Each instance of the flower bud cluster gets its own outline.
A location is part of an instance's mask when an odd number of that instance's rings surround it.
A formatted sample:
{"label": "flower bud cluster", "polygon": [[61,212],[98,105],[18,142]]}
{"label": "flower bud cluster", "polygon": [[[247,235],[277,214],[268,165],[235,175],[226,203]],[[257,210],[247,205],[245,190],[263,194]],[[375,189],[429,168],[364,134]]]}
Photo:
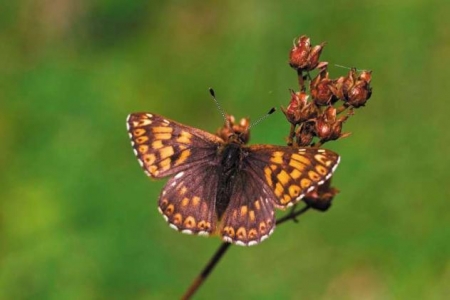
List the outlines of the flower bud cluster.
{"label": "flower bud cluster", "polygon": [[[319,147],[328,142],[349,136],[350,133],[343,133],[343,123],[355,113],[355,109],[365,106],[372,94],[371,81],[371,71],[364,70],[359,73],[355,68],[351,68],[347,75],[336,78],[330,78],[328,70],[328,62],[320,61],[320,56],[326,43],[312,46],[309,37],[304,35],[294,40],[294,44],[289,54],[289,65],[298,72],[299,91],[290,90],[291,97],[287,108],[281,108],[291,126],[290,133],[288,139],[288,145],[295,147]],[[304,201],[313,208],[323,211],[328,209],[334,196],[339,192],[331,186],[331,178],[322,185],[305,196]],[[312,80],[310,72],[315,70],[319,72]]]}
{"label": "flower bud cluster", "polygon": [[[335,79],[329,78],[328,62],[321,62],[320,57],[325,43],[311,47],[310,38],[304,35],[295,40],[289,56],[289,65],[296,70],[299,78],[300,91],[296,92],[292,90],[289,104],[286,109],[282,106],[282,110],[292,127],[288,143],[294,146],[312,146],[317,136],[319,146],[326,142],[348,136],[350,134],[342,132],[343,123],[354,113],[354,109],[364,106],[371,96],[372,90],[370,85],[371,79],[371,71],[363,71],[359,73],[353,67],[347,75]],[[319,70],[318,74],[307,84],[305,79],[310,78],[310,71]],[[345,116],[337,117],[345,111],[348,111]],[[307,94],[307,85],[310,89]],[[341,100],[341,106],[337,106]]]}

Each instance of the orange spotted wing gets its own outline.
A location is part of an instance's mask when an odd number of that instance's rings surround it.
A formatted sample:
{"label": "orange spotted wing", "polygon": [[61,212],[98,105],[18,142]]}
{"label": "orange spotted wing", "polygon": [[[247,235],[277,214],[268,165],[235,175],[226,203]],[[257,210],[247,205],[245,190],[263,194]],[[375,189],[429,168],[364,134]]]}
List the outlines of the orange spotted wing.
{"label": "orange spotted wing", "polygon": [[339,156],[332,151],[314,148],[304,148],[298,149],[290,147],[263,145],[241,146],[245,158],[242,163],[240,171],[233,186],[228,207],[224,214],[220,230],[224,240],[240,245],[252,245],[257,244],[267,238],[273,231],[275,226],[274,207],[285,209],[302,199],[305,195],[330,178],[339,162]]}

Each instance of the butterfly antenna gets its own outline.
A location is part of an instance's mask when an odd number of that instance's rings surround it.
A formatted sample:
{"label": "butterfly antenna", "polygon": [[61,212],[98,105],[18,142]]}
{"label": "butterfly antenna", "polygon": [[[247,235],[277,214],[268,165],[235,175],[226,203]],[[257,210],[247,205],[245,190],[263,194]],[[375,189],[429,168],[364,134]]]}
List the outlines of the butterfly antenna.
{"label": "butterfly antenna", "polygon": [[216,98],[214,90],[211,88],[209,88],[209,91],[215,103],[223,118],[226,124],[228,124],[230,126],[228,118],[227,119],[226,115],[223,110]]}
{"label": "butterfly antenna", "polygon": [[[349,67],[337,64],[333,64],[337,67],[338,67],[350,70],[353,68]],[[355,67],[355,70],[359,72],[363,70],[360,69],[356,69]]]}
{"label": "butterfly antenna", "polygon": [[247,129],[248,132],[252,127],[253,127],[268,117],[277,110],[276,109],[275,107],[272,107],[267,113],[251,124]]}
{"label": "butterfly antenna", "polygon": [[333,64],[337,67],[338,67],[346,69],[352,69],[349,67],[337,64]]}

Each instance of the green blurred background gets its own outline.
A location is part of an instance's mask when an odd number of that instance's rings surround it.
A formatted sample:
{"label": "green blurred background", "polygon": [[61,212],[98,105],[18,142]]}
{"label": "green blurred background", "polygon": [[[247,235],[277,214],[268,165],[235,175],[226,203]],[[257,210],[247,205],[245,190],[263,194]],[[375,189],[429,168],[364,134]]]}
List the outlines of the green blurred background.
{"label": "green blurred background", "polygon": [[[326,145],[341,154],[342,160],[333,182],[341,191],[328,213],[308,212],[296,223],[280,226],[269,240],[252,248],[232,247],[196,296],[200,299],[225,299],[232,297],[247,299],[443,299],[450,294],[450,225],[448,175],[450,140],[449,129],[450,1],[142,1],[23,0],[3,3],[0,17],[0,299],[164,299],[179,298],[219,245],[220,239],[182,235],[169,228],[157,211],[157,198],[165,180],[152,182],[142,172],[132,152],[125,126],[126,114],[135,111],[154,112],[193,126],[214,132],[223,120],[207,92],[212,85],[224,109],[239,118],[249,116],[254,120],[273,106],[288,105],[289,88],[297,88],[295,72],[286,64],[293,37],[307,33],[315,44],[327,41],[321,60],[330,61],[330,77],[345,75],[347,70],[332,66],[338,64],[373,70],[373,94],[366,107],[358,110],[343,129],[353,133],[351,137]],[[283,144],[289,129],[282,113],[278,112],[252,130],[252,143]]]}

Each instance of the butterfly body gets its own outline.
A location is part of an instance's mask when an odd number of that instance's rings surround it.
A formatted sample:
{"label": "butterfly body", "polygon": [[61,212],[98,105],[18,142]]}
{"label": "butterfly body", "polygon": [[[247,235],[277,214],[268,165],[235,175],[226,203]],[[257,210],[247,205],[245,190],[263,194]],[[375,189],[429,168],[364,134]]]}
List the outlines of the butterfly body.
{"label": "butterfly body", "polygon": [[302,148],[268,145],[245,145],[246,137],[241,133],[232,133],[224,139],[201,130],[178,123],[155,114],[145,113],[132,113],[127,119],[127,125],[132,145],[139,162],[147,175],[154,178],[170,177],[159,198],[159,210],[171,227],[184,233],[203,235],[218,234],[225,241],[240,245],[254,245],[266,239],[273,231],[275,225],[274,208],[284,209],[299,201],[306,193],[310,192],[330,178],[339,161],[339,156],[332,151],[314,148]]}
{"label": "butterfly body", "polygon": [[235,143],[228,143],[230,144],[225,144],[219,155],[220,155],[220,165],[217,167],[220,169],[219,176],[218,180],[219,180],[216,197],[216,213],[219,220],[223,214],[228,206],[231,195],[232,188],[236,179],[236,174],[240,171],[243,152],[241,146]]}

